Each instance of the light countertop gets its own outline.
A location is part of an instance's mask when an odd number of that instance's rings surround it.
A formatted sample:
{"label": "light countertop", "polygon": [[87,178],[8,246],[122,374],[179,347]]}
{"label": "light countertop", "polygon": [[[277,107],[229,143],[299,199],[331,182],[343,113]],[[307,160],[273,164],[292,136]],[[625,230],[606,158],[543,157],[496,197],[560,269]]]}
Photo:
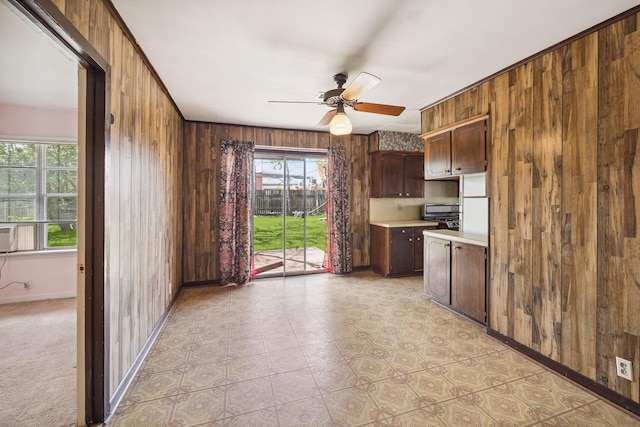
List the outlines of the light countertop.
{"label": "light countertop", "polygon": [[436,226],[439,224],[436,222],[420,220],[382,220],[380,221],[376,221],[370,222],[370,225],[373,225],[387,228],[406,227],[423,227]]}
{"label": "light countertop", "polygon": [[443,229],[436,230],[427,230],[423,231],[424,237],[432,237],[452,241],[462,243],[466,243],[486,247],[488,247],[488,236],[474,234],[451,230]]}

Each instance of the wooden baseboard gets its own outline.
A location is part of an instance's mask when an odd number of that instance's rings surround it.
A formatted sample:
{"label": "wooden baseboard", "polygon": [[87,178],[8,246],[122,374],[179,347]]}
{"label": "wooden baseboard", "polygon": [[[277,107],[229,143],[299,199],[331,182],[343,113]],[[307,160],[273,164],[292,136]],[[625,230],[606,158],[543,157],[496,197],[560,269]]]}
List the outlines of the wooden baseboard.
{"label": "wooden baseboard", "polygon": [[640,403],[634,401],[594,381],[580,373],[571,369],[552,359],[490,328],[487,328],[487,334],[537,362],[552,370],[614,404],[640,417]]}

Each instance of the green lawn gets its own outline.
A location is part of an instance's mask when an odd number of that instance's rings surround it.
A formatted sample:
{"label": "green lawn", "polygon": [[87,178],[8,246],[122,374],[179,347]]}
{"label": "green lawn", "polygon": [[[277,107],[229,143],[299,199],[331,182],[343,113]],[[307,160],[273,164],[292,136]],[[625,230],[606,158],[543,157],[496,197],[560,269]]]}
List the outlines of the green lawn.
{"label": "green lawn", "polygon": [[74,247],[77,245],[76,230],[68,231],[62,231],[58,224],[48,224],[48,247]]}
{"label": "green lawn", "polygon": [[[254,216],[254,251],[281,249],[283,236],[282,228],[283,216]],[[307,234],[307,247],[316,247],[326,252],[326,221],[321,221],[326,215],[311,215],[306,218]],[[66,232],[61,230],[59,225],[51,224],[48,227],[48,247],[75,247],[77,243],[75,230]],[[287,249],[303,248],[303,240],[304,218],[299,217],[287,216]]]}
{"label": "green lawn", "polygon": [[[276,249],[282,249],[283,233],[283,216],[254,216],[254,250],[258,251]],[[324,215],[310,215],[306,217],[307,238],[307,247],[316,247],[326,252],[326,221],[322,220],[327,217]],[[303,247],[303,240],[304,218],[299,217],[287,216],[286,219],[287,230],[286,249],[293,249]]]}

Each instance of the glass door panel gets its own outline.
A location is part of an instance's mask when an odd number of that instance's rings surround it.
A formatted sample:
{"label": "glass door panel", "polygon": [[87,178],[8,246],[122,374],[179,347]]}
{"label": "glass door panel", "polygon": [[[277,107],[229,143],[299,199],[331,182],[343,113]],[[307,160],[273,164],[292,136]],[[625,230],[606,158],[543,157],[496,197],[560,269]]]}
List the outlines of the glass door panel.
{"label": "glass door panel", "polygon": [[325,206],[326,156],[310,157],[298,154],[263,154],[257,152],[255,158],[254,243],[254,266],[261,276],[271,275],[296,274],[318,271],[324,271],[323,265],[326,243],[326,210]]}

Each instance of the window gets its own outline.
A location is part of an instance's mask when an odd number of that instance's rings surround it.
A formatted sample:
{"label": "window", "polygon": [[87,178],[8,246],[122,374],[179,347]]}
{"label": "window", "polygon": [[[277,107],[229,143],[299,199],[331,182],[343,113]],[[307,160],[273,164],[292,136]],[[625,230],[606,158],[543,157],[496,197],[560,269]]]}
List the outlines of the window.
{"label": "window", "polygon": [[0,141],[0,223],[11,223],[18,224],[17,232],[18,250],[38,250],[76,246],[77,204],[77,145],[70,143],[39,143]]}

